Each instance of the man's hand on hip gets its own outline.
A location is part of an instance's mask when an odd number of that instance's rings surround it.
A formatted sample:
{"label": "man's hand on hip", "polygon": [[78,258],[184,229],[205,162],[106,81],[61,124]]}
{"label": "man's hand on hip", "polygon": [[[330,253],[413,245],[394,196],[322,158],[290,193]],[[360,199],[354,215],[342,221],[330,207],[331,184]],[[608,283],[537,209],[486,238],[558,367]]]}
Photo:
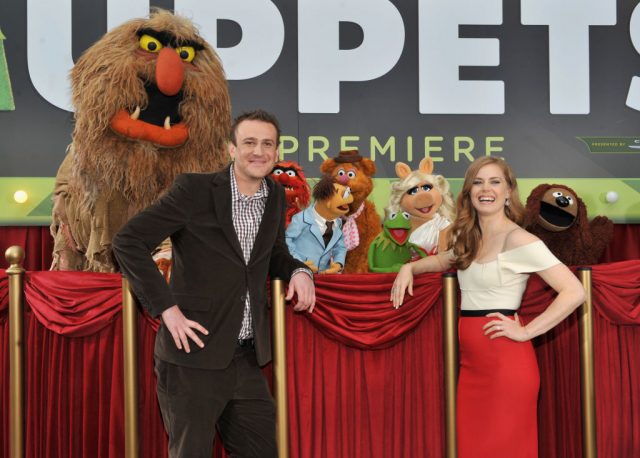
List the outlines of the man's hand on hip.
{"label": "man's hand on hip", "polygon": [[313,281],[308,273],[301,271],[294,274],[290,279],[287,292],[285,299],[288,301],[292,299],[295,293],[297,296],[297,302],[293,309],[296,311],[302,311],[306,310],[310,313],[312,312],[315,306],[315,287]]}
{"label": "man's hand on hip", "polygon": [[206,335],[209,334],[207,330],[197,322],[187,319],[176,304],[175,305],[163,311],[161,315],[164,323],[168,330],[171,334],[178,349],[184,349],[186,353],[190,353],[190,349],[188,339],[193,340],[199,347],[203,348],[204,344],[194,331],[194,329]]}

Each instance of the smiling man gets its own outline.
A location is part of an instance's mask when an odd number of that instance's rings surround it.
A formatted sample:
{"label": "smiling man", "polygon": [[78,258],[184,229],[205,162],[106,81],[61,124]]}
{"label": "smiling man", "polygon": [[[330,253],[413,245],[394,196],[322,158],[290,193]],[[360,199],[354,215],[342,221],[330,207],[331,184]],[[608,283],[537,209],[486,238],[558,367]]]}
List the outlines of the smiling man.
{"label": "smiling man", "polygon": [[[312,311],[315,303],[315,292],[310,272],[304,264],[292,258],[284,241],[285,190],[268,177],[278,157],[279,126],[275,117],[261,110],[240,115],[234,122],[229,150],[234,163],[217,174],[180,174],[166,196],[130,220],[114,239],[114,253],[124,274],[130,281],[136,295],[153,316],[162,315],[162,325],[156,337],[155,354],[158,398],[169,439],[170,457],[211,457],[215,430],[219,431],[226,450],[234,456],[251,457],[275,457],[277,453],[275,438],[275,409],[267,384],[259,368],[271,360],[266,288],[267,275],[290,280],[286,299],[297,295],[296,311]],[[172,240],[174,262],[170,285],[166,284],[152,260],[150,251],[168,235]]]}

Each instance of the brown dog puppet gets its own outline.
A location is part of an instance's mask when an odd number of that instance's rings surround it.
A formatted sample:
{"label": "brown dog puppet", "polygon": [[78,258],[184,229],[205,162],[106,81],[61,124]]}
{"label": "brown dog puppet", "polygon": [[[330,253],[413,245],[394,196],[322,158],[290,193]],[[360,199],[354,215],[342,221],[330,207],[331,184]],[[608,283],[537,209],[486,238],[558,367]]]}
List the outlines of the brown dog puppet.
{"label": "brown dog puppet", "polygon": [[372,178],[377,170],[373,161],[363,157],[356,150],[340,151],[338,157],[328,159],[323,162],[320,167],[321,172],[333,176],[341,184],[350,188],[354,199],[349,206],[349,211],[346,216],[343,231],[348,252],[344,269],[344,273],[368,273],[368,253],[369,247],[373,240],[381,231],[381,221],[374,204],[367,199],[373,189],[373,183]]}
{"label": "brown dog puppet", "polygon": [[347,252],[342,231],[342,218],[349,210],[349,205],[354,200],[349,187],[339,184],[332,176],[324,176],[316,185],[313,191],[314,205],[294,215],[291,222],[286,231],[286,242],[292,256],[306,264],[315,273],[328,274],[341,272],[344,266]]}
{"label": "brown dog puppet", "polygon": [[570,187],[557,184],[542,184],[533,189],[526,202],[526,212],[525,225],[526,229],[540,238],[564,264],[576,266],[597,264],[613,235],[613,222],[604,216],[597,216],[590,222],[587,217],[587,210],[584,203]]}

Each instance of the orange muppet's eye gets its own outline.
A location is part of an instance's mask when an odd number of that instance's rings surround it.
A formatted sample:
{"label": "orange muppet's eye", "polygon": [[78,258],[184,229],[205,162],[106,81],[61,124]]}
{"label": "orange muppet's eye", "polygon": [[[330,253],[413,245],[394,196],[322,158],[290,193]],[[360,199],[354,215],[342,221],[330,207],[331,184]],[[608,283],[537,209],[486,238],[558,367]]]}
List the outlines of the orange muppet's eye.
{"label": "orange muppet's eye", "polygon": [[143,34],[139,40],[139,44],[141,49],[154,53],[159,53],[163,46],[159,40],[147,34]]}
{"label": "orange muppet's eye", "polygon": [[196,53],[194,48],[190,46],[184,46],[176,48],[176,51],[181,59],[186,62],[192,62],[195,57]]}

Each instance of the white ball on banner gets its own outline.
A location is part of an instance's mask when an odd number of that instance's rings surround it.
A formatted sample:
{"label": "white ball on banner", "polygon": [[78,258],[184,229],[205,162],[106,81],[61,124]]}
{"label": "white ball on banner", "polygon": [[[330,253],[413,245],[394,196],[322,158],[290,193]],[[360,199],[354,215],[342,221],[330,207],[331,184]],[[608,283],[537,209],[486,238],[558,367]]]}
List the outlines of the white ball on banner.
{"label": "white ball on banner", "polygon": [[618,193],[614,191],[610,191],[606,193],[606,201],[609,203],[614,203],[618,201],[619,197]]}

